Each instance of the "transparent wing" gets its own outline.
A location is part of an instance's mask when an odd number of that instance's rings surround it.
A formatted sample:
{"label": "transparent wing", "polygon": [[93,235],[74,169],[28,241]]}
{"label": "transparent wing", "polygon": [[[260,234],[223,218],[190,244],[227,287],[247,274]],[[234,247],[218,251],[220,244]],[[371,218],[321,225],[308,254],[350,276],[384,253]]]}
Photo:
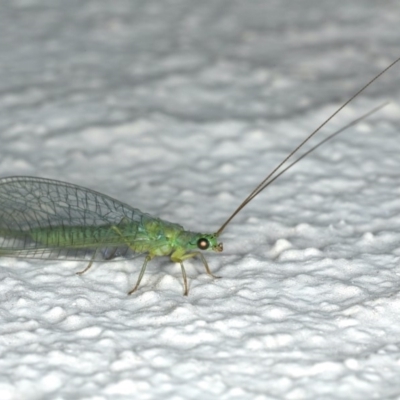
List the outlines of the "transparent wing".
{"label": "transparent wing", "polygon": [[[132,251],[115,228],[124,224],[130,224],[133,232],[128,243],[133,243],[135,230],[142,226],[143,219],[152,220],[151,216],[108,196],[86,188],[60,181],[31,177],[10,177],[0,179],[0,256],[55,259],[61,256],[68,259],[85,259],[92,257],[95,250],[96,258],[110,259],[121,255],[128,256]],[[74,239],[71,233],[73,229]]]}

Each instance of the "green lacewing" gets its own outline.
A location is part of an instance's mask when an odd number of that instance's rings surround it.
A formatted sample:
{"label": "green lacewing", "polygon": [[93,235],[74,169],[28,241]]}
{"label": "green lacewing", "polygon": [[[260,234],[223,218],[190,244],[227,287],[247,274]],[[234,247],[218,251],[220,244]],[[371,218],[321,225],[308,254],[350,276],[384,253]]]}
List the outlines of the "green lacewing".
{"label": "green lacewing", "polygon": [[134,253],[146,255],[136,283],[128,294],[135,292],[139,286],[149,261],[158,256],[169,256],[172,262],[180,264],[183,278],[184,295],[188,294],[187,278],[183,262],[194,257],[200,258],[208,275],[214,277],[204,256],[203,251],[223,252],[223,246],[219,238],[232,219],[249,203],[281,175],[323,144],[345,130],[383,107],[386,103],[365,114],[329,136],[284,168],[284,164],[296,153],[337,114],[377,79],[400,60],[399,57],[371,80],[340,107],[292,151],[273,171],[268,174],[214,233],[201,233],[184,230],[183,226],[154,217],[111,197],[87,188],[64,182],[42,178],[18,176],[0,179],[0,256],[25,257],[23,258],[89,260],[87,267],[77,274],[85,273],[99,257],[105,260]]}

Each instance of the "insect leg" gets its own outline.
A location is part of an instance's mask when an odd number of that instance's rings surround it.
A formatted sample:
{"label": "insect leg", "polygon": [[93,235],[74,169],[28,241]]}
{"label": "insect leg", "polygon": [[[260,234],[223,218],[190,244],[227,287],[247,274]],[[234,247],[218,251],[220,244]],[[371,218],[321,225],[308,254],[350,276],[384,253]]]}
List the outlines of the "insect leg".
{"label": "insect leg", "polygon": [[138,278],[136,284],[134,288],[128,292],[128,295],[130,295],[134,292],[136,291],[139,286],[144,274],[148,263],[153,257],[152,255],[148,254],[145,259],[143,264]]}
{"label": "insect leg", "polygon": [[178,251],[172,254],[170,258],[172,262],[175,262],[180,264],[181,266],[182,274],[184,282],[185,292],[184,290],[184,295],[188,295],[188,290],[186,274],[182,261],[198,256],[200,257],[205,267],[207,274],[208,274],[214,278],[220,278],[220,277],[213,275],[204,256],[201,252],[195,252],[181,255],[179,251],[178,249]]}
{"label": "insect leg", "polygon": [[[128,296],[135,292],[138,288],[145,272],[148,263],[154,256],[150,254],[148,254],[145,259],[143,264],[138,278],[136,284],[133,289],[128,292]],[[122,240],[124,241],[126,245],[134,251],[136,249],[132,247],[128,240],[125,239],[122,234],[120,230],[117,226],[112,226],[111,228],[120,235]],[[120,223],[124,220],[123,218]]]}
{"label": "insect leg", "polygon": [[212,273],[204,256],[201,252],[197,252],[197,254],[201,259],[205,267],[207,274],[214,278],[220,278],[220,276],[216,276]]}
{"label": "insect leg", "polygon": [[182,274],[184,285],[184,295],[187,296],[188,294],[188,289],[186,273],[183,263],[182,262],[180,263],[181,267]]}
{"label": "insect leg", "polygon": [[178,262],[180,263],[185,260],[198,256],[200,257],[205,267],[207,274],[213,277],[214,278],[220,278],[219,276],[215,276],[211,271],[207,262],[204,256],[201,252],[192,252],[194,253],[185,254],[181,256],[174,257],[174,254],[171,255],[171,260],[174,262]]}
{"label": "insect leg", "polygon": [[91,268],[91,267],[93,263],[98,250],[95,250],[93,254],[88,265],[84,270],[77,272],[76,273],[77,275],[81,275]]}

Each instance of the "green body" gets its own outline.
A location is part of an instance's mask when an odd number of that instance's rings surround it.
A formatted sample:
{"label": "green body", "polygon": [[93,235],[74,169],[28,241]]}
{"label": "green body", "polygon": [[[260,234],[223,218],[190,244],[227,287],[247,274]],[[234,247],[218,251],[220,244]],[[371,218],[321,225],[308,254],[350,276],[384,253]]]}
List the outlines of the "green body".
{"label": "green body", "polygon": [[144,213],[142,220],[138,222],[126,220],[122,220],[119,224],[113,225],[85,226],[61,226],[38,228],[32,229],[29,233],[30,238],[35,242],[47,247],[62,248],[91,249],[113,246],[117,247],[122,246],[128,246],[134,253],[146,253],[152,256],[168,256],[176,252],[180,254],[184,254],[198,249],[198,240],[201,238],[207,238],[210,243],[210,250],[218,251],[218,245],[216,236],[212,234],[203,234],[184,230],[183,226],[154,218],[147,218]]}
{"label": "green body", "polygon": [[200,257],[208,274],[212,274],[205,259],[200,250],[222,251],[222,245],[217,242],[217,234],[204,234],[187,231],[180,225],[161,220],[101,193],[79,186],[63,182],[41,178],[25,177],[0,178],[0,254],[18,257],[49,259],[63,258],[68,259],[85,259],[89,256],[89,264],[83,272],[87,271],[97,259],[96,256],[110,252],[112,258],[118,249],[128,249],[135,253],[146,254],[136,285],[129,293],[134,292],[138,287],[148,263],[155,256],[169,256],[172,261],[181,264],[186,295],[188,290],[183,261],[196,256]]}

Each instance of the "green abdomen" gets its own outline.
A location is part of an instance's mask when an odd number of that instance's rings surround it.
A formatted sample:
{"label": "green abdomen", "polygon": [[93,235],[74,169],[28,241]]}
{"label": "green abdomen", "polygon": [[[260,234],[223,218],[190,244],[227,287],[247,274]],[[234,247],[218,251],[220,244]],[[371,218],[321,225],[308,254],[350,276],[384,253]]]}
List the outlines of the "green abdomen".
{"label": "green abdomen", "polygon": [[128,245],[134,242],[138,234],[139,228],[137,223],[130,223],[123,226],[93,226],[89,227],[81,226],[66,226],[39,228],[32,229],[29,234],[32,240],[46,246],[52,247],[79,248],[86,248],[113,245],[116,246]]}

